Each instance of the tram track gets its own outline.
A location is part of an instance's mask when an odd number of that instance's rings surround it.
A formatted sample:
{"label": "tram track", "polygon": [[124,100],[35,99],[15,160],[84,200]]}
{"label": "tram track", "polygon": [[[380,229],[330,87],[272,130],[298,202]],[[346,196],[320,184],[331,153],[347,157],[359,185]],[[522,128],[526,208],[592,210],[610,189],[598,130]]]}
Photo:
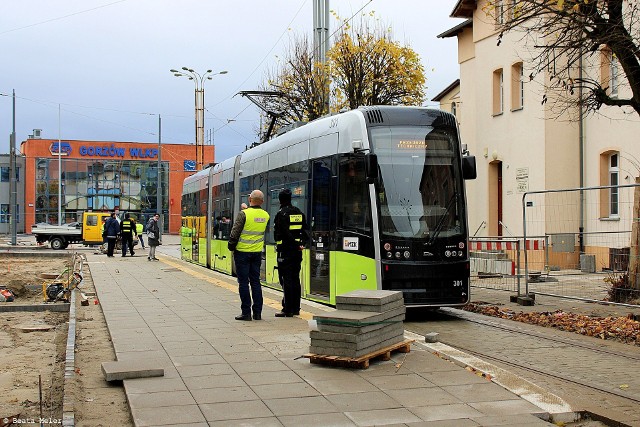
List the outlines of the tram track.
{"label": "tram track", "polygon": [[[479,316],[487,317],[482,315],[472,314],[459,309],[441,308],[440,311],[450,316],[454,317],[474,323],[489,326],[494,328],[529,336],[544,339],[550,341],[582,348],[599,353],[620,357],[627,359],[640,361],[640,353],[637,355],[633,355],[602,348],[603,347],[587,344],[579,341],[566,338],[555,337],[531,331],[527,331],[515,325],[508,325],[489,320],[475,318]],[[508,322],[517,323],[519,322],[504,319]]]}
{"label": "tram track", "polygon": [[632,345],[627,353],[621,346],[627,345],[613,341],[603,341],[580,335],[573,339],[565,331],[533,325],[523,324],[510,320],[489,318],[480,314],[467,312],[457,309],[443,308],[425,318],[414,320],[409,312],[404,327],[409,331],[423,335],[434,331],[440,333],[439,342],[508,370],[545,388],[579,407],[600,413],[610,410],[626,414],[623,418],[634,420],[633,425],[640,420],[640,382],[634,379],[635,373],[640,366],[640,356]]}

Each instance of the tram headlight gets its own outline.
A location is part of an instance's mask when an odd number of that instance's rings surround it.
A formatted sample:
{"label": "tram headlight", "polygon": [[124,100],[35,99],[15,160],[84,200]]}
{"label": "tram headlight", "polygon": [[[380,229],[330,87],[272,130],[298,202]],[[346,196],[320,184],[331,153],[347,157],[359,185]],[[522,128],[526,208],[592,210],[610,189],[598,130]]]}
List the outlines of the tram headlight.
{"label": "tram headlight", "polygon": [[404,251],[404,255],[403,253],[405,259],[409,259],[411,255],[409,251]]}
{"label": "tram headlight", "polygon": [[387,252],[386,255],[388,259],[389,257],[389,259],[393,257],[393,256],[392,252]]}
{"label": "tram headlight", "polygon": [[395,257],[396,259],[400,259],[402,256],[401,252],[395,252]]}

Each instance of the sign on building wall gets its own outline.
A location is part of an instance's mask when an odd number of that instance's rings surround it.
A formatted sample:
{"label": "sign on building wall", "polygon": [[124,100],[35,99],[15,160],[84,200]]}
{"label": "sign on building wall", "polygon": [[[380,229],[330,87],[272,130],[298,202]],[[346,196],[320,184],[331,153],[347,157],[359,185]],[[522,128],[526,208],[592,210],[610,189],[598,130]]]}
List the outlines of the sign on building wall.
{"label": "sign on building wall", "polygon": [[529,189],[529,167],[523,168],[516,168],[516,178],[517,188],[519,193],[526,193]]}

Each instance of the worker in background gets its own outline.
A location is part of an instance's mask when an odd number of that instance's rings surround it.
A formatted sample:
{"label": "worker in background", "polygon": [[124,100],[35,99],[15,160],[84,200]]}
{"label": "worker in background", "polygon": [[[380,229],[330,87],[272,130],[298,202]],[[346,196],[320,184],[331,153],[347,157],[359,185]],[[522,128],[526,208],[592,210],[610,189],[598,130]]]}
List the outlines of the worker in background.
{"label": "worker in background", "polygon": [[305,215],[296,207],[291,204],[292,192],[288,189],[284,189],[279,193],[280,209],[275,216],[274,225],[274,237],[277,247],[277,259],[279,280],[283,291],[282,310],[274,315],[277,317],[292,317],[299,314],[301,293],[300,272],[304,246],[308,239]]}
{"label": "worker in background", "polygon": [[139,241],[141,245],[142,249],[145,249],[145,244],[143,239],[143,235],[144,229],[143,220],[139,221],[136,221],[136,233]]}
{"label": "worker in background", "polygon": [[250,207],[239,212],[231,230],[228,243],[228,249],[233,252],[235,262],[242,313],[234,318],[237,320],[248,321],[252,320],[252,309],[254,320],[261,320],[261,315],[263,303],[262,290],[260,280],[260,271],[264,241],[264,236],[269,218],[269,214],[261,208],[264,198],[263,193],[259,190],[253,190],[249,197]]}
{"label": "worker in background", "polygon": [[107,257],[114,257],[114,249],[116,245],[117,236],[119,235],[120,231],[120,225],[118,221],[114,212],[112,212],[109,219],[105,222],[105,233],[107,240]]}
{"label": "worker in background", "polygon": [[125,219],[121,221],[120,228],[121,226],[122,248],[122,257],[126,257],[127,249],[129,249],[131,256],[135,255],[133,248],[133,237],[136,232],[136,226],[135,221],[130,219],[130,214],[126,213],[124,217]]}

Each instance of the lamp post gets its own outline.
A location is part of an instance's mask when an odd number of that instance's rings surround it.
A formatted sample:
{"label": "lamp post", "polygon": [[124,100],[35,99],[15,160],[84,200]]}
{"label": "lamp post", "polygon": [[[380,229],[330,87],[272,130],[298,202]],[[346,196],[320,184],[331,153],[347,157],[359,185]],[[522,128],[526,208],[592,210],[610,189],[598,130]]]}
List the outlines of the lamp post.
{"label": "lamp post", "polygon": [[179,70],[171,69],[170,71],[177,77],[186,77],[190,80],[193,80],[195,84],[195,118],[196,146],[196,170],[202,170],[204,163],[204,84],[206,80],[211,80],[213,76],[227,73],[227,71],[214,72],[208,69],[205,73],[201,74],[187,67],[183,67]]}

